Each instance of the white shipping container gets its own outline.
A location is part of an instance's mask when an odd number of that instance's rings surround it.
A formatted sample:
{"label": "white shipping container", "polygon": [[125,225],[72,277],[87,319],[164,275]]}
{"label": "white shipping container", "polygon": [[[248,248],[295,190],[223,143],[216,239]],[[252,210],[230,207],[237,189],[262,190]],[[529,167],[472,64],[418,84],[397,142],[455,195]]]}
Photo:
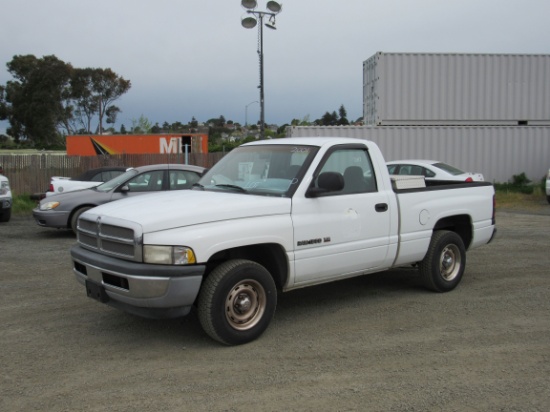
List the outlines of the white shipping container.
{"label": "white shipping container", "polygon": [[363,62],[363,112],[365,124],[370,125],[550,125],[550,55],[459,54],[384,53],[379,52]]}
{"label": "white shipping container", "polygon": [[406,159],[416,159],[439,160],[469,172],[481,172],[487,181],[500,183],[509,181],[513,175],[524,174],[535,183],[539,183],[550,167],[550,126],[388,126],[384,127],[366,126],[291,126],[286,129],[287,137],[306,137],[329,136],[348,137],[371,140],[377,143],[387,161]]}

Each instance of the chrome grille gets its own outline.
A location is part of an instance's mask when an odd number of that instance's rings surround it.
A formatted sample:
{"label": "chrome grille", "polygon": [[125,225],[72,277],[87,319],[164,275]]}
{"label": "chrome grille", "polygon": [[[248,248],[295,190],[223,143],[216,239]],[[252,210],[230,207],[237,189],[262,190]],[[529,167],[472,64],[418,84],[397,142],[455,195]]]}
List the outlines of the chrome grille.
{"label": "chrome grille", "polygon": [[142,262],[142,230],[140,225],[121,219],[106,217],[87,212],[79,218],[78,225],[78,243],[84,248],[106,255],[134,261]]}
{"label": "chrome grille", "polygon": [[126,244],[111,240],[103,239],[101,242],[101,250],[110,253],[114,253],[118,255],[129,256],[134,256],[134,248],[133,244]]}
{"label": "chrome grille", "polygon": [[101,233],[106,236],[111,237],[126,239],[133,239],[134,233],[132,229],[130,228],[123,227],[106,224],[101,224]]}
{"label": "chrome grille", "polygon": [[85,220],[81,220],[80,222],[79,220],[79,228],[83,230],[84,231],[91,232],[95,232],[96,228],[96,222],[93,222]]}

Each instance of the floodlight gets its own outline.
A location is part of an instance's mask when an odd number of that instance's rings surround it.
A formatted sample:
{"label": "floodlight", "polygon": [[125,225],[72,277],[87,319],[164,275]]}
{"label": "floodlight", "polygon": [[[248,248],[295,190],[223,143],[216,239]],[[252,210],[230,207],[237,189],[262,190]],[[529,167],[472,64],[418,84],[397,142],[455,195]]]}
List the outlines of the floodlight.
{"label": "floodlight", "polygon": [[241,3],[242,7],[246,8],[247,9],[254,9],[257,7],[257,3],[256,0],[242,0]]}
{"label": "floodlight", "polygon": [[244,28],[250,29],[254,28],[257,24],[257,20],[253,17],[249,17],[242,18],[241,23]]}
{"label": "floodlight", "polygon": [[280,12],[282,8],[282,4],[280,4],[275,1],[268,1],[267,6],[267,8],[271,11],[275,13],[279,13]]}

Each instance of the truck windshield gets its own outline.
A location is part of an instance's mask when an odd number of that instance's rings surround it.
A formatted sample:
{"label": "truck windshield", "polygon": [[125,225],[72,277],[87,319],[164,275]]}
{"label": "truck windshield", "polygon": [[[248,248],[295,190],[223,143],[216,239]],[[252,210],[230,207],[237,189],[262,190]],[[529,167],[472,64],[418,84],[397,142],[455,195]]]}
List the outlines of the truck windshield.
{"label": "truck windshield", "polygon": [[262,195],[286,197],[292,196],[312,159],[319,148],[313,146],[279,145],[269,144],[267,145],[260,145],[242,146],[233,150],[223,158],[204,175],[198,183],[199,187],[206,190],[215,190]]}
{"label": "truck windshield", "polygon": [[101,192],[107,192],[115,188],[126,181],[135,176],[139,172],[135,169],[129,169],[124,173],[114,178],[95,187],[94,189]]}

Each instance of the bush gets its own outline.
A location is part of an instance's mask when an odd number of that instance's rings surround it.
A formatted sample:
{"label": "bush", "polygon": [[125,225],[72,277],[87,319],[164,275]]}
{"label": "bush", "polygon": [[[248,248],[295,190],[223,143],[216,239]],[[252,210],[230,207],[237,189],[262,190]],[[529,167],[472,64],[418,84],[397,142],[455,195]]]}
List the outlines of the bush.
{"label": "bush", "polygon": [[522,173],[517,175],[513,175],[511,182],[501,183],[495,183],[494,186],[496,191],[510,192],[528,194],[533,194],[535,186],[530,183],[532,183],[530,179],[529,180],[523,171]]}
{"label": "bush", "polygon": [[13,197],[12,214],[16,215],[30,214],[37,204],[37,202],[31,199],[29,195],[17,195]]}

